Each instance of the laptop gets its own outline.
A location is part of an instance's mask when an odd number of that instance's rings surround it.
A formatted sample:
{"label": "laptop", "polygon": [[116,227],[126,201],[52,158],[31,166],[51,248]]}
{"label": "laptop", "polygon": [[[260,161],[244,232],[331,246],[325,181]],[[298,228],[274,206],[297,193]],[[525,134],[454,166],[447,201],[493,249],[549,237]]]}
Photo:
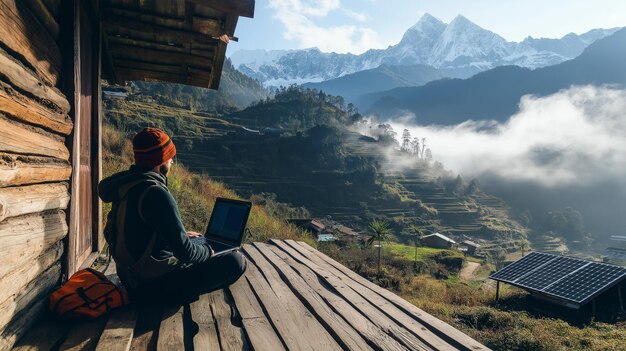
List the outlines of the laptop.
{"label": "laptop", "polygon": [[227,253],[241,248],[242,242],[252,205],[252,202],[223,198],[217,198],[205,234],[198,241],[208,242],[214,251],[213,257],[221,256]]}

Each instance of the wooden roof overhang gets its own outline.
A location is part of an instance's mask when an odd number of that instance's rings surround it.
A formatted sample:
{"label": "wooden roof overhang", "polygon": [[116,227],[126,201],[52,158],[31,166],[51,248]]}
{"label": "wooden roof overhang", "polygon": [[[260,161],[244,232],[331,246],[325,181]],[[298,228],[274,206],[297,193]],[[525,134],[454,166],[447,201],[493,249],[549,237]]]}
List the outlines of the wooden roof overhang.
{"label": "wooden roof overhang", "polygon": [[218,89],[226,51],[226,42],[218,38],[226,34],[232,39],[239,16],[253,17],[255,0],[103,0],[101,4],[101,13],[103,25],[104,51],[103,61],[105,77],[119,85],[131,80],[164,81],[214,89]]}

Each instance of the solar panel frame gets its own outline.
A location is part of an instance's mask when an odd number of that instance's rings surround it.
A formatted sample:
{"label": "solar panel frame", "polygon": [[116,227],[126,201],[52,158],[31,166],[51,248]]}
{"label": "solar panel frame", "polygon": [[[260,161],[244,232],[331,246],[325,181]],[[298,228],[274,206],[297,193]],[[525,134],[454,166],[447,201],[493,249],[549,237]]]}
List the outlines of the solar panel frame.
{"label": "solar panel frame", "polygon": [[[617,282],[626,277],[626,267],[620,267],[601,263],[589,262],[591,263],[582,267],[573,274],[568,275],[559,280],[542,290],[542,292],[568,300],[582,305],[588,302],[598,295],[607,290]],[[588,284],[577,288],[579,291],[582,290],[588,291],[584,294],[578,294],[582,297],[576,298],[571,294],[558,293],[559,289],[567,291],[568,287],[560,287],[567,284],[574,284],[582,278],[588,277],[593,280],[602,282],[594,287]],[[607,274],[602,275],[597,273],[598,268],[613,272],[607,278]],[[569,287],[570,292],[573,288]]]}
{"label": "solar panel frame", "polygon": [[[505,267],[499,271],[492,274],[489,278],[512,283],[534,270],[548,263],[556,258],[557,256],[539,252],[531,252],[520,260]],[[524,260],[524,263],[519,261]]]}
{"label": "solar panel frame", "polygon": [[564,257],[557,257],[545,264],[529,272],[515,281],[517,285],[541,291],[561,279],[581,268],[589,264],[590,263],[581,260],[563,256]]}
{"label": "solar panel frame", "polygon": [[[571,307],[571,302],[577,307],[582,306],[600,294],[609,289],[620,281],[626,278],[626,267],[591,261],[568,256],[562,256],[539,252],[533,252],[525,257],[490,275],[490,279],[501,281],[526,289],[532,292],[569,302],[566,306]],[[557,264],[562,275],[551,273],[552,264]],[[603,268],[605,272],[611,272],[608,277],[602,272]],[[550,277],[555,281],[548,283]],[[582,284],[580,279],[586,279]]]}

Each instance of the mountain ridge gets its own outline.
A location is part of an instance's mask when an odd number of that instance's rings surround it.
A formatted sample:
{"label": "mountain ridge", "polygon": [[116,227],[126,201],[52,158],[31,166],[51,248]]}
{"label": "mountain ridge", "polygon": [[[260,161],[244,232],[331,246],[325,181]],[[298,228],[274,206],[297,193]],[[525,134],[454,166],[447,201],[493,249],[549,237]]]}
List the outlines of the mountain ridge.
{"label": "mountain ridge", "polygon": [[445,79],[428,83],[419,87],[396,88],[389,91],[363,96],[355,102],[362,109],[392,118],[394,114],[411,112],[420,117],[413,123],[450,125],[463,122],[469,119],[479,120],[484,119],[492,119],[502,121],[514,114],[517,110],[520,99],[523,95],[531,94],[539,96],[545,96],[574,85],[613,85],[626,86],[626,46],[626,27],[605,38],[596,41],[587,47],[583,53],[576,58],[556,65],[532,70],[528,68],[513,66],[501,66],[478,74],[468,79]]}
{"label": "mountain ridge", "polygon": [[521,42],[509,42],[497,34],[481,27],[460,15],[447,24],[429,14],[424,14],[419,21],[405,32],[400,42],[385,49],[371,49],[360,55],[349,54],[325,53],[316,48],[297,50],[248,51],[242,50],[233,53],[230,57],[235,67],[246,74],[260,81],[266,86],[274,86],[327,81],[361,71],[375,68],[383,64],[392,65],[413,65],[418,64],[429,65],[439,69],[445,69],[448,76],[454,78],[466,78],[485,70],[504,65],[517,65],[530,68],[544,67],[562,62],[575,57],[590,43],[615,32],[618,28],[606,29],[596,29],[580,35],[569,34],[560,39],[538,39],[528,38]]}

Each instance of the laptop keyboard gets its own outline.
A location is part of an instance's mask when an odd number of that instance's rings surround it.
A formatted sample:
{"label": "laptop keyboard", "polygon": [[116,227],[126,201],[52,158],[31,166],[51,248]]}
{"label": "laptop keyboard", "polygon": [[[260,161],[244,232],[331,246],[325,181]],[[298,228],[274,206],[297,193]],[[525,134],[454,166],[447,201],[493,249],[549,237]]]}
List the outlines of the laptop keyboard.
{"label": "laptop keyboard", "polygon": [[189,239],[193,242],[197,244],[203,245],[206,243],[208,243],[214,251],[216,253],[232,248],[232,246],[221,243],[207,239],[206,237],[196,237]]}

